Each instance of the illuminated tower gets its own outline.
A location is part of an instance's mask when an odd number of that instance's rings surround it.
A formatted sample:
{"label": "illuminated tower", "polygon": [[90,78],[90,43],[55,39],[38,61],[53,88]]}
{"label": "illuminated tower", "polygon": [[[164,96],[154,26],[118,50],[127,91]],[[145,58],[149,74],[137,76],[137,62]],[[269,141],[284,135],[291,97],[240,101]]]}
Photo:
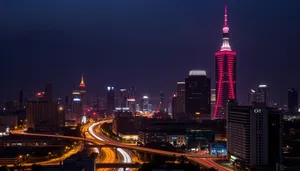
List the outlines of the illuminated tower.
{"label": "illuminated tower", "polygon": [[86,104],[86,96],[85,98],[86,94],[86,86],[84,80],[83,74],[82,73],[81,81],[79,87],[79,89],[81,94],[82,108],[84,111],[84,107]]}
{"label": "illuminated tower", "polygon": [[229,43],[229,29],[227,21],[227,9],[225,5],[224,22],[223,29],[223,42],[220,51],[215,53],[216,61],[216,106],[214,112],[214,117],[217,118],[224,118],[224,107],[226,107],[226,104],[228,100],[236,100],[236,52],[232,51],[232,50]]}

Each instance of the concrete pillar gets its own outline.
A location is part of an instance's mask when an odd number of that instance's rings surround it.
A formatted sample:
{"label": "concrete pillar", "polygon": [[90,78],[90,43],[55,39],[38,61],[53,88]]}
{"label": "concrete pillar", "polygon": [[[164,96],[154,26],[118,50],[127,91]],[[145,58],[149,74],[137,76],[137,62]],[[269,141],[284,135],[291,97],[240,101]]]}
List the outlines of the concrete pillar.
{"label": "concrete pillar", "polygon": [[150,155],[150,159],[153,160],[154,160],[154,154],[152,152]]}

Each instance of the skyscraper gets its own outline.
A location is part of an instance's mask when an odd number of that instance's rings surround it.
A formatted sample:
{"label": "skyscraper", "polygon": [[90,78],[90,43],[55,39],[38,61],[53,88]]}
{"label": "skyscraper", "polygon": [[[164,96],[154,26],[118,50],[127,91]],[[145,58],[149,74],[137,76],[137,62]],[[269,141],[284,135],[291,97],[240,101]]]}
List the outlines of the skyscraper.
{"label": "skyscraper", "polygon": [[51,102],[52,100],[52,83],[47,83],[46,86],[45,91],[45,95],[44,96],[47,101]]}
{"label": "skyscraper", "polygon": [[206,75],[206,71],[202,70],[190,70],[188,78],[185,79],[185,93],[186,99],[185,97],[186,106],[185,104],[186,109],[185,110],[187,114],[189,114],[192,118],[203,119],[210,119],[211,109],[211,95],[210,91],[211,89],[211,80]]}
{"label": "skyscraper", "polygon": [[148,112],[149,110],[149,100],[148,96],[143,96],[141,100],[141,111]]}
{"label": "skyscraper", "polygon": [[282,152],[281,150],[282,146],[282,127],[281,118],[282,116],[280,111],[276,109],[267,107],[265,103],[253,103],[249,106],[230,105],[227,118],[227,132],[228,154],[231,161],[240,163],[239,166],[245,165],[247,167],[260,166],[264,166],[269,165],[275,167],[276,163],[280,163]]}
{"label": "skyscraper", "polygon": [[159,109],[160,111],[164,111],[165,109],[165,105],[164,96],[164,92],[160,92],[160,96],[159,94],[160,98],[159,103]]}
{"label": "skyscraper", "polygon": [[180,113],[185,113],[185,82],[177,82],[177,107],[178,105],[177,110],[177,112]]}
{"label": "skyscraper", "polygon": [[256,101],[256,91],[254,89],[250,89],[250,91],[248,93],[248,105],[252,105],[251,104]]}
{"label": "skyscraper", "polygon": [[213,117],[213,112],[215,108],[216,102],[216,89],[211,89],[211,116],[213,119],[214,115]]}
{"label": "skyscraper", "polygon": [[108,112],[113,112],[113,111],[115,108],[115,98],[114,87],[110,86],[108,86],[107,89],[106,100],[107,98],[106,102],[107,102],[106,108]]}
{"label": "skyscraper", "polygon": [[289,112],[293,113],[297,113],[298,111],[298,92],[293,88],[289,89],[288,90],[288,106]]}
{"label": "skyscraper", "polygon": [[214,117],[219,118],[223,118],[224,116],[224,109],[228,100],[235,100],[236,98],[236,52],[232,51],[231,47],[229,43],[229,30],[227,18],[227,9],[225,5],[224,23],[223,28],[223,42],[220,51],[215,53],[216,61],[216,107],[214,113]]}
{"label": "skyscraper", "polygon": [[269,106],[268,88],[267,85],[265,85],[261,84],[260,86],[259,84],[256,94],[256,102],[265,103],[266,103],[267,106]]}
{"label": "skyscraper", "polygon": [[81,81],[79,85],[79,88],[81,95],[82,109],[83,111],[86,104],[86,86],[84,80],[83,74],[82,73]]}
{"label": "skyscraper", "polygon": [[136,86],[132,85],[130,89],[129,96],[130,99],[133,99],[131,98],[135,99],[136,97]]}
{"label": "skyscraper", "polygon": [[19,95],[19,109],[18,107],[19,110],[24,109],[24,104],[23,103],[24,99],[23,94],[23,89],[21,89]]}
{"label": "skyscraper", "polygon": [[126,89],[120,89],[119,107],[124,108],[128,107],[127,102],[128,94]]}

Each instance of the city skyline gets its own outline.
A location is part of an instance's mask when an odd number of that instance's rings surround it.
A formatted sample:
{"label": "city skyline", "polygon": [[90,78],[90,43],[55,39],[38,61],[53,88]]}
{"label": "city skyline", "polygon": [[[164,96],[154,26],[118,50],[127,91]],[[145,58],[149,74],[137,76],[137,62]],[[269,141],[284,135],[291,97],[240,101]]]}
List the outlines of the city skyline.
{"label": "city skyline", "polygon": [[[205,69],[209,77],[215,80],[214,65],[214,53],[220,46],[223,10],[224,3],[202,3],[198,2],[182,4],[178,1],[174,1],[171,5],[160,2],[134,4],[103,4],[96,2],[89,4],[74,3],[72,7],[66,9],[68,4],[61,2],[57,4],[61,6],[63,10],[57,9],[55,5],[44,2],[39,4],[33,1],[29,3],[24,2],[22,10],[24,15],[13,15],[9,9],[13,7],[12,3],[7,2],[1,4],[3,15],[7,14],[8,19],[1,19],[6,27],[2,27],[0,35],[1,55],[5,57],[5,62],[2,63],[2,77],[7,83],[1,85],[1,100],[7,100],[18,99],[18,91],[23,87],[24,97],[28,97],[28,92],[38,92],[50,80],[53,84],[54,97],[62,97],[66,94],[71,94],[71,90],[76,88],[80,74],[84,72],[88,90],[87,96],[104,94],[106,84],[113,84],[117,87],[129,87],[133,85],[137,85],[137,92],[146,93],[153,97],[158,96],[160,91],[164,91],[167,99],[176,89],[175,82],[183,80],[191,69]],[[293,88],[300,89],[298,81],[292,78],[286,77],[284,83],[281,77],[297,72],[297,44],[298,35],[296,33],[300,26],[292,20],[300,16],[293,9],[298,3],[291,5],[286,2],[272,1],[272,8],[267,6],[268,2],[242,2],[228,1],[231,33],[231,43],[238,55],[237,66],[237,99],[247,103],[247,90],[260,84],[267,84],[270,88],[270,96],[280,103],[287,103],[287,88]],[[91,5],[109,7],[109,11],[104,10],[97,15],[93,15],[85,9]],[[37,9],[46,5],[49,13],[34,17],[27,12],[31,9],[34,13],[42,12]],[[84,22],[71,15],[73,13],[82,14]],[[56,17],[65,10],[67,14]],[[70,27],[63,23],[67,19]],[[281,56],[290,60],[279,60]],[[142,51],[151,51],[147,55]],[[101,14],[109,14],[103,18]],[[76,25],[76,29],[69,28]],[[211,87],[215,88],[213,82]],[[162,74],[158,78],[157,74]],[[47,66],[42,64],[46,62]]]}

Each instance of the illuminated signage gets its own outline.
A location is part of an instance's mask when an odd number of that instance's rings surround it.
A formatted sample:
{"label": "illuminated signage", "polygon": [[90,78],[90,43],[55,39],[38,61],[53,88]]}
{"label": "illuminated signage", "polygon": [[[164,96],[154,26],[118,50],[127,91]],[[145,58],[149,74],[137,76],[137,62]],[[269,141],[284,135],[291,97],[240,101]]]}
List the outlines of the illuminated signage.
{"label": "illuminated signage", "polygon": [[258,114],[261,113],[262,113],[262,109],[254,109],[254,113]]}
{"label": "illuminated signage", "polygon": [[130,98],[126,100],[129,102],[135,102],[135,99],[134,98]]}
{"label": "illuminated signage", "polygon": [[194,114],[199,115],[200,115],[200,112],[197,112]]}
{"label": "illuminated signage", "polygon": [[74,98],[73,101],[74,101],[78,102],[82,100],[79,98]]}

